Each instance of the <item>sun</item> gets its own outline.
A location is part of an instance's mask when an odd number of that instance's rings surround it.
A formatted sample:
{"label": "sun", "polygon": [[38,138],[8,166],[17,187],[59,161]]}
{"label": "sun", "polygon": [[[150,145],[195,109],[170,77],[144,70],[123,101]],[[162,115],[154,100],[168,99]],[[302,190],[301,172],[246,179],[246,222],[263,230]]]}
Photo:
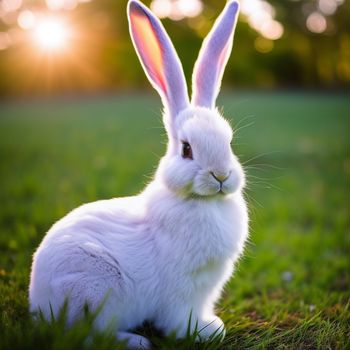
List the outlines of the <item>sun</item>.
{"label": "sun", "polygon": [[47,51],[62,51],[67,47],[69,39],[70,33],[69,27],[67,25],[62,19],[58,18],[51,17],[47,17],[40,20],[37,24],[34,30],[34,39],[36,43],[42,50]]}

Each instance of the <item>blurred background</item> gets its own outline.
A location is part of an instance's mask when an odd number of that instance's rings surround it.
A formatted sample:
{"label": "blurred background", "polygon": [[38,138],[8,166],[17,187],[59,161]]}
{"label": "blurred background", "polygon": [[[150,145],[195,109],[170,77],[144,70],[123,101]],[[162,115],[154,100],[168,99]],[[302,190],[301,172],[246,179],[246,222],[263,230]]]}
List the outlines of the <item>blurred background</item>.
{"label": "blurred background", "polygon": [[[149,87],[138,62],[129,38],[126,14],[127,0],[0,0],[0,95],[21,95],[94,92]],[[241,0],[241,12],[235,38],[235,47],[225,74],[224,85],[238,87],[265,87],[350,88],[350,0]],[[181,59],[188,81],[201,43],[217,16],[224,6],[225,1],[209,0],[144,0],[145,4],[151,8],[162,20],[173,41]]]}

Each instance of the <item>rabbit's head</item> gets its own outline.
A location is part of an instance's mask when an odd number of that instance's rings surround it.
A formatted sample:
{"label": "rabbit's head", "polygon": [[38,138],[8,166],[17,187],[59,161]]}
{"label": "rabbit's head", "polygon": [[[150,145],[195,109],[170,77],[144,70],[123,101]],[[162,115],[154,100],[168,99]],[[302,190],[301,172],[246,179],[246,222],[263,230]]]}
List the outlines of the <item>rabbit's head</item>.
{"label": "rabbit's head", "polygon": [[239,7],[236,1],[229,1],[213,28],[204,41],[194,68],[193,76],[192,101],[189,101],[186,83],[182,67],[172,43],[160,22],[150,10],[137,0],[130,0],[128,7],[129,26],[132,39],[139,58],[148,78],[161,97],[165,108],[164,115],[164,122],[169,138],[168,152],[161,162],[157,172],[157,177],[170,189],[176,193],[188,197],[214,197],[232,193],[243,187],[244,183],[244,175],[241,165],[231,149],[231,144],[233,133],[229,123],[223,118],[215,107],[215,102],[219,91],[224,70],[232,49],[233,36]]}

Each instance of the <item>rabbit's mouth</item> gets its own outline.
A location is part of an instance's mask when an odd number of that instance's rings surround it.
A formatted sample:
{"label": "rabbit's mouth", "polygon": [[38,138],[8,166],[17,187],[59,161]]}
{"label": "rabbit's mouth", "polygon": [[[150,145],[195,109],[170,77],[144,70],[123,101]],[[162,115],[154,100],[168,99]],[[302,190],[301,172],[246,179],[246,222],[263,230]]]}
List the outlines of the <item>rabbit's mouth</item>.
{"label": "rabbit's mouth", "polygon": [[238,172],[230,171],[227,176],[223,176],[221,177],[217,176],[211,172],[202,172],[198,173],[193,182],[191,188],[189,188],[189,191],[194,193],[197,196],[210,198],[211,197],[223,197],[227,195],[231,194],[239,190],[242,186],[244,182],[243,178]]}
{"label": "rabbit's mouth", "polygon": [[222,197],[230,194],[234,191],[227,191],[222,187],[224,186],[220,186],[220,188],[216,193],[215,195],[219,197]]}

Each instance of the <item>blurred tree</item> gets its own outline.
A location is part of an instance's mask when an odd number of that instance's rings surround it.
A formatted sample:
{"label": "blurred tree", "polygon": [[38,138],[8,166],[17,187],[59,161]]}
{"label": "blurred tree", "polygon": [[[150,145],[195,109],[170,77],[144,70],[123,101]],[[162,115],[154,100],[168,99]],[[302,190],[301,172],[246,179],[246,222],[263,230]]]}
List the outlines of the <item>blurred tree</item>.
{"label": "blurred tree", "polygon": [[[148,85],[130,41],[125,11],[128,0],[0,0],[0,95],[13,94],[96,91],[119,88],[126,89],[142,88]],[[241,17],[236,31],[234,50],[225,74],[224,84],[229,86],[252,87],[350,87],[350,0],[241,0]],[[224,6],[225,1],[209,0],[144,0],[145,5],[152,7],[160,16],[179,53],[189,84],[193,65],[203,39]]]}

